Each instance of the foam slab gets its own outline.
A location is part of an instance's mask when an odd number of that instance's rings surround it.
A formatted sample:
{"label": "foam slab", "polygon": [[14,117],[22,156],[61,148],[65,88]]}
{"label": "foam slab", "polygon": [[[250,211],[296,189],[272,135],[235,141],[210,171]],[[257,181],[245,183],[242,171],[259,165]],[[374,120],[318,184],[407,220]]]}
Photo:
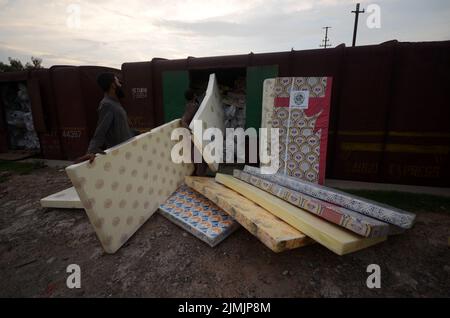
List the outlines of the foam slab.
{"label": "foam slab", "polygon": [[109,253],[115,253],[183,182],[185,176],[192,174],[194,168],[192,164],[175,164],[171,159],[171,150],[176,141],[171,141],[171,134],[172,130],[181,126],[180,118],[151,130],[151,131],[137,136],[121,144],[107,150],[105,155],[98,155],[92,165],[86,162],[67,167],[66,171],[80,198],[83,206],[105,251]]}
{"label": "foam slab", "polygon": [[174,223],[206,243],[212,247],[216,246],[235,231],[240,226],[236,221],[218,206],[201,194],[183,184],[160,206],[159,213]]}
{"label": "foam slab", "polygon": [[198,177],[185,177],[185,183],[215,203],[231,216],[252,234],[258,238],[262,243],[275,252],[280,252],[285,250],[297,248],[313,242],[311,239],[296,229],[292,227],[269,212],[236,192],[216,182],[214,178]]}
{"label": "foam slab", "polygon": [[363,198],[331,188],[308,182],[287,176],[278,174],[269,175],[260,173],[260,169],[255,167],[245,166],[243,171],[251,174],[276,183],[288,188],[311,196],[318,199],[335,204],[371,217],[400,227],[406,229],[411,228],[415,219],[415,214],[383,204],[367,199]]}
{"label": "foam slab", "polygon": [[61,191],[41,199],[40,203],[42,207],[51,208],[58,208],[79,209],[83,209],[83,206],[77,193],[74,187],[69,188]]}
{"label": "foam slab", "polygon": [[[198,110],[191,121],[189,128],[194,131],[194,120],[202,120],[203,132],[208,128],[216,128],[222,131],[222,135],[225,131],[224,120],[224,114],[221,100],[221,96],[215,74],[210,74],[209,80],[205,96]],[[207,146],[209,142],[202,140],[203,136],[198,136],[194,133],[193,138],[194,146],[202,153],[203,149]],[[219,164],[211,161],[207,157],[203,156],[210,169],[215,173],[218,169]],[[221,154],[224,149],[220,149]]]}
{"label": "foam slab", "polygon": [[241,194],[266,209],[273,214],[316,241],[337,254],[342,255],[357,251],[381,242],[387,239],[386,237],[376,238],[362,238],[362,237],[324,220],[289,203],[254,186],[246,183],[230,175],[216,174],[216,181],[224,185]]}
{"label": "foam slab", "polygon": [[329,203],[279,185],[273,182],[265,180],[261,178],[244,172],[239,170],[234,170],[233,176],[247,183],[249,183],[290,203],[309,212],[313,213],[324,219],[365,237],[381,237],[389,235],[390,229],[389,224],[380,221],[363,215],[358,213]]}

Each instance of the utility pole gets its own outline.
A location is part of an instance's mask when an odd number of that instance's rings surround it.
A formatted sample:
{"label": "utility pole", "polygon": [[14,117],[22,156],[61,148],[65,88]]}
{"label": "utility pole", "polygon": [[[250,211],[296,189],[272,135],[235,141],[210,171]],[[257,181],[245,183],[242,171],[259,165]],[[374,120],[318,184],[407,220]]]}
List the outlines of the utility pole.
{"label": "utility pole", "polygon": [[364,13],[365,12],[364,8],[361,12],[359,9],[360,9],[360,3],[357,3],[356,5],[356,9],[357,10],[353,11],[350,12],[355,14],[354,30],[353,34],[353,38],[352,45],[354,48],[356,41],[357,30],[358,24],[358,18],[360,13]]}
{"label": "utility pole", "polygon": [[332,45],[330,43],[329,45],[328,30],[328,29],[332,28],[328,26],[327,26],[322,28],[325,29],[325,36],[323,40],[322,39],[323,44],[319,45],[319,47],[322,47],[326,49],[328,47]]}

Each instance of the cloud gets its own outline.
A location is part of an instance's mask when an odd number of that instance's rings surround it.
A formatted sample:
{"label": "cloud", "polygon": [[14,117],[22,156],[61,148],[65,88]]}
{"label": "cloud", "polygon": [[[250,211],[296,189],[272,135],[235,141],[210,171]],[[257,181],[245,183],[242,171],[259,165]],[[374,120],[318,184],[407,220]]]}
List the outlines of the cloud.
{"label": "cloud", "polygon": [[[342,43],[351,44],[354,17],[350,12],[355,6],[355,0],[225,0],[221,1],[213,0],[154,0],[150,1],[138,0],[100,0],[96,1],[78,0],[16,0],[12,1],[0,0],[0,60],[4,61],[9,56],[19,57],[28,60],[31,55],[43,58],[45,67],[55,64],[92,64],[119,67],[123,62],[149,60],[154,57],[181,58],[188,56],[205,56],[277,51],[317,48],[323,37],[323,25],[332,26],[329,35],[334,46]],[[358,33],[358,44],[375,44],[395,38],[406,41],[441,40],[450,39],[450,6],[447,0],[432,0],[425,2],[418,0],[377,0],[381,8],[382,29],[368,29],[365,25],[366,13],[361,16]],[[73,5],[79,8],[79,28],[70,27],[77,18]],[[364,8],[373,1],[359,1]]]}

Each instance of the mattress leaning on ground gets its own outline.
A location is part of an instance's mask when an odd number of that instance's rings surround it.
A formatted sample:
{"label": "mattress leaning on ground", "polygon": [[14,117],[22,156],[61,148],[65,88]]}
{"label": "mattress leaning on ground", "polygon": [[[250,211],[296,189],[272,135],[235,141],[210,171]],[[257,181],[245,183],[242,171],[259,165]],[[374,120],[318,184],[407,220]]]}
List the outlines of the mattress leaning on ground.
{"label": "mattress leaning on ground", "polygon": [[66,171],[75,188],[90,221],[106,253],[114,253],[125,243],[176,189],[183,181],[185,176],[192,174],[194,168],[192,164],[176,164],[171,159],[171,148],[178,142],[170,140],[173,129],[181,127],[181,119],[177,119],[107,150],[105,155],[97,155],[94,163],[85,162],[69,166]]}
{"label": "mattress leaning on ground", "polygon": [[183,184],[159,207],[159,213],[175,224],[192,234],[212,247],[216,246],[234,232],[240,226],[235,220],[214,203],[198,192]]}
{"label": "mattress leaning on ground", "polygon": [[[332,77],[280,77],[264,80],[261,126],[263,128],[279,128],[279,165],[278,173],[296,177],[316,183],[323,184],[325,175],[331,93]],[[270,149],[270,138],[268,142]],[[263,149],[267,146],[261,145]]]}

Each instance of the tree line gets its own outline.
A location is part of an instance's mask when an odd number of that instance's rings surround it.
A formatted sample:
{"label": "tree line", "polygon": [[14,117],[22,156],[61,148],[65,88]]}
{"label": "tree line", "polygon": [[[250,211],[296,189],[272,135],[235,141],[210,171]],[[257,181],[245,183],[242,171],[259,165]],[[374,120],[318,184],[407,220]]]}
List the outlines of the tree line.
{"label": "tree line", "polygon": [[0,61],[0,72],[11,72],[27,70],[34,69],[39,69],[43,68],[42,63],[42,59],[35,57],[31,56],[31,62],[26,62],[25,65],[17,58],[12,58],[10,57],[8,58],[9,64]]}

